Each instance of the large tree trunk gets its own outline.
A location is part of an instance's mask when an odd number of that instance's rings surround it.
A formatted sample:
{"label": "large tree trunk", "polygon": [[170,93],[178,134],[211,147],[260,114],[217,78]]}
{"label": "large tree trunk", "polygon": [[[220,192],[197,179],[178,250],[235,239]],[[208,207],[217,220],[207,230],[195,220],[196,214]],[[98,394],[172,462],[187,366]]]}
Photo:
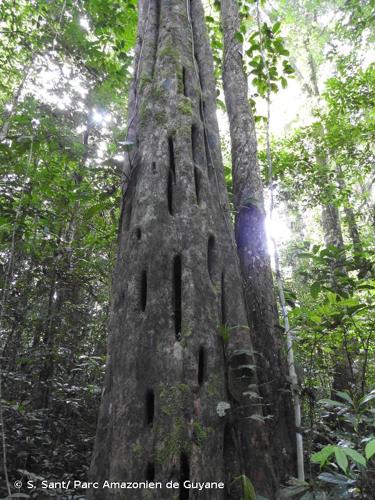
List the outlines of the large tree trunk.
{"label": "large tree trunk", "polygon": [[[225,481],[225,490],[208,490],[199,494],[201,499],[241,498],[240,481],[232,482],[240,473],[249,476],[261,494],[273,497],[275,482],[270,462],[259,462],[258,442],[263,443],[262,455],[267,453],[267,440],[260,419],[259,400],[250,393],[257,391],[253,352],[249,336],[232,228],[225,210],[228,203],[224,180],[216,115],[213,67],[200,0],[147,0],[140,2],[135,78],[130,106],[131,138],[135,145],[129,156],[126,188],[120,225],[118,258],[113,280],[112,312],[106,378],[90,475],[94,481],[155,480],[164,483],[172,479],[180,482],[179,490],[158,489],[145,491],[100,489],[91,491],[89,498],[105,499],[122,498],[186,499],[196,497],[196,490],[188,491],[181,485],[184,480]],[[223,401],[232,405],[223,417],[219,415]]]}
{"label": "large tree trunk", "polygon": [[231,139],[234,204],[236,215],[236,237],[242,277],[244,281],[248,316],[253,326],[252,338],[256,354],[257,370],[265,413],[274,417],[267,421],[267,427],[273,444],[272,449],[274,462],[279,479],[284,479],[295,472],[295,464],[293,412],[290,387],[287,381],[287,367],[273,286],[273,280],[265,233],[263,189],[257,157],[257,141],[253,118],[248,101],[248,86],[242,58],[243,46],[235,36],[240,29],[238,6],[236,0],[222,0],[221,5],[224,47],[223,80],[226,104],[229,118]]}

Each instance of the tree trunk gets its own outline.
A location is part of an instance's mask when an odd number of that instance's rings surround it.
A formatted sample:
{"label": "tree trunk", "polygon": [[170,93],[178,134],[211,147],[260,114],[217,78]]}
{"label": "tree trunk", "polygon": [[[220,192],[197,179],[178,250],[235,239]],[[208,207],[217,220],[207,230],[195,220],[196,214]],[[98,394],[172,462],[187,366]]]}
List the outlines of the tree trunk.
{"label": "tree trunk", "polygon": [[[335,353],[334,362],[334,370],[332,386],[334,391],[341,390],[339,391],[348,390],[355,382],[353,375],[352,362],[350,355],[351,350],[353,355],[353,349],[349,349],[349,346],[344,342],[341,348]],[[334,247],[344,253],[344,245],[341,227],[341,223],[338,208],[330,204],[328,204],[322,207],[322,223],[324,234],[325,245]],[[340,281],[340,277],[347,276],[347,271],[345,267],[345,257],[343,253],[339,256],[331,260],[331,280],[332,288],[338,293],[343,293],[344,289]]]}
{"label": "tree trunk", "polygon": [[[205,490],[198,497],[208,499],[241,498],[240,482],[232,480],[241,474],[249,476],[260,493],[272,498],[276,485],[270,461],[260,464],[258,441],[262,443],[262,455],[267,453],[267,442],[259,409],[253,351],[249,335],[231,224],[225,210],[228,204],[223,173],[215,105],[216,98],[212,62],[200,0],[146,0],[140,2],[135,78],[129,110],[134,146],[129,156],[126,192],[124,196],[120,225],[118,258],[113,278],[112,308],[106,377],[91,468],[91,478],[96,481],[162,481],[163,488],[144,491],[93,489],[88,498],[101,500],[118,498],[189,499],[197,494],[183,487],[183,481],[225,481],[225,489]],[[181,483],[179,489],[167,490],[164,485],[170,479]],[[232,405],[227,412],[223,402]]]}
{"label": "tree trunk", "polygon": [[225,97],[230,126],[234,199],[234,204],[236,215],[236,239],[242,277],[244,282],[248,317],[253,327],[252,338],[256,354],[257,370],[265,414],[274,417],[266,422],[272,444],[273,459],[280,481],[295,472],[295,462],[293,412],[290,387],[287,381],[287,366],[283,348],[282,330],[279,324],[276,300],[274,293],[272,274],[265,233],[265,215],[262,182],[257,157],[257,141],[253,118],[248,101],[248,89],[247,78],[243,68],[242,54],[243,50],[242,43],[237,40],[236,35],[240,28],[237,0],[222,0],[221,5],[222,23],[224,35],[224,51],[223,78]]}
{"label": "tree trunk", "polygon": [[[337,258],[331,260],[331,281],[333,289],[339,293],[343,291],[343,286],[339,283],[340,276],[347,275],[345,265],[344,244],[343,240],[339,210],[336,206],[330,203],[325,203],[322,207],[322,218],[321,216],[325,245],[334,247],[341,252]],[[333,390],[349,390],[351,383],[353,383],[353,375],[352,364],[348,352],[347,346],[344,342],[336,354],[334,360],[334,370],[332,386]],[[310,97],[320,101],[320,93],[318,85],[317,67],[313,56],[309,48],[309,40],[307,37],[304,43],[308,57],[308,61],[310,72]],[[328,170],[328,155],[326,151],[322,151],[317,148],[316,155],[317,162],[321,164]],[[323,126],[321,124],[319,129],[323,138],[325,133]],[[330,183],[329,178],[322,179],[322,183]]]}
{"label": "tree trunk", "polygon": [[[354,254],[354,261],[358,270],[358,274],[359,278],[363,278],[370,273],[372,273],[372,264],[363,254],[364,251],[359,231],[356,219],[356,215],[351,203],[348,194],[344,206],[345,222],[347,226],[350,238],[352,243]],[[347,191],[343,173],[341,166],[337,164],[336,171],[338,183],[340,190],[345,192]]]}

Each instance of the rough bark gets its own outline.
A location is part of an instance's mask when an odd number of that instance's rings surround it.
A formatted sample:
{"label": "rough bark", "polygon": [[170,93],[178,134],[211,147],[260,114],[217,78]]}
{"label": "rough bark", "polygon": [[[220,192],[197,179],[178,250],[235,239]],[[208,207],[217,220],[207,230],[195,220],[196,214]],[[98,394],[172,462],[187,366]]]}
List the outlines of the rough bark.
{"label": "rough bark", "polygon": [[[261,465],[254,460],[254,445],[259,441],[263,443],[262,455],[266,452],[266,438],[262,425],[253,416],[260,416],[258,399],[249,399],[248,390],[257,391],[253,352],[250,340],[231,224],[225,210],[228,204],[224,180],[216,115],[213,67],[200,0],[147,0],[140,2],[136,67],[129,118],[131,129],[129,135],[134,145],[127,162],[126,185],[120,224],[118,258],[113,280],[112,308],[106,377],[91,468],[91,479],[97,481],[181,481],[225,481],[226,490],[205,490],[198,495],[201,499],[240,498],[239,482],[230,485],[235,477],[245,473],[250,477],[260,492],[272,498],[276,482],[269,462]],[[181,485],[179,490],[158,489],[143,491],[97,489],[90,492],[90,499],[131,499],[135,498],[180,499],[195,498],[196,492],[186,490]],[[231,408],[223,418],[215,408],[222,401],[230,402]],[[229,338],[225,343],[219,334],[220,325]]]}
{"label": "rough bark", "polygon": [[224,44],[223,80],[226,104],[229,118],[231,139],[234,204],[236,215],[235,232],[242,277],[244,282],[248,316],[253,326],[252,340],[256,351],[257,370],[265,413],[274,417],[266,423],[272,444],[273,459],[279,480],[295,472],[293,413],[290,388],[287,379],[287,367],[273,286],[273,280],[266,240],[263,189],[257,157],[257,142],[254,122],[248,100],[248,86],[242,58],[243,47],[235,35],[240,29],[238,6],[236,0],[222,0],[221,7]]}

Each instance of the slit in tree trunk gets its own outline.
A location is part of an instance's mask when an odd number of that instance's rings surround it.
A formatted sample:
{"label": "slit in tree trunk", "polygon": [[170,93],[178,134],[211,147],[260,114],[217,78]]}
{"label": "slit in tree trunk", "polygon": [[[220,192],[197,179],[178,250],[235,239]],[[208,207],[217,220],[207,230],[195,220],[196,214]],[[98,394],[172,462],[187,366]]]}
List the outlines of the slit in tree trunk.
{"label": "slit in tree trunk", "polygon": [[197,204],[200,205],[200,180],[201,182],[200,176],[200,172],[198,168],[199,167],[194,166],[194,177],[195,191]]}
{"label": "slit in tree trunk", "polygon": [[177,340],[181,340],[181,318],[182,314],[181,305],[181,297],[182,293],[181,286],[182,288],[181,275],[181,259],[180,255],[176,255],[174,259],[173,266],[173,291],[174,313],[175,335]]}
{"label": "slit in tree trunk", "polygon": [[148,462],[146,469],[146,474],[145,474],[147,482],[148,481],[154,481],[155,477],[155,470],[154,463],[150,462]]}
{"label": "slit in tree trunk", "polygon": [[167,187],[167,201],[169,214],[172,215],[174,214],[173,209],[173,174],[172,170],[169,170],[168,174]]}
{"label": "slit in tree trunk", "polygon": [[147,301],[147,271],[143,270],[141,275],[140,294],[140,302],[141,310],[145,312]]}
{"label": "slit in tree trunk", "polygon": [[198,367],[198,383],[200,387],[203,383],[205,379],[206,367],[206,353],[205,349],[202,345],[199,350]]}
{"label": "slit in tree trunk", "polygon": [[208,240],[207,257],[207,261],[208,271],[210,278],[212,284],[214,284],[215,278],[215,269],[217,261],[215,245],[215,239],[213,235],[210,235]]}
{"label": "slit in tree trunk", "polygon": [[151,389],[146,392],[145,401],[145,421],[147,426],[151,426],[153,425],[154,415],[154,393]]}
{"label": "slit in tree trunk", "polygon": [[169,163],[170,169],[173,173],[173,174],[174,180],[176,175],[175,165],[174,146],[172,137],[170,137],[168,138],[169,156]]}
{"label": "slit in tree trunk", "polygon": [[185,97],[187,97],[187,93],[186,80],[186,71],[185,67],[182,67],[182,77],[183,89],[183,93]]}
{"label": "slit in tree trunk", "polygon": [[190,471],[189,460],[186,454],[185,453],[181,453],[180,458],[180,494],[179,496],[180,500],[189,500],[189,489],[184,486],[184,482],[189,480],[190,478]]}

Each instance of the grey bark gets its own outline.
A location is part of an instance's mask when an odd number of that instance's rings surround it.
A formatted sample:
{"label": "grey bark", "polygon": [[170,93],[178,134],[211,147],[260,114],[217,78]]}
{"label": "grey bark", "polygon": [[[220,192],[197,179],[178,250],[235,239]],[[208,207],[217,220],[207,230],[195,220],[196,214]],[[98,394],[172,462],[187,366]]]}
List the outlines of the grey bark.
{"label": "grey bark", "polygon": [[237,0],[222,0],[221,5],[224,46],[223,80],[226,104],[229,118],[231,139],[234,203],[236,214],[235,232],[242,277],[244,283],[248,317],[253,326],[252,339],[256,353],[257,371],[266,414],[274,417],[266,423],[272,445],[273,460],[279,480],[284,479],[295,471],[293,412],[290,387],[287,381],[287,365],[283,346],[282,331],[279,322],[271,268],[266,239],[263,189],[257,157],[257,141],[253,118],[248,100],[248,89],[247,78],[243,68],[242,52],[243,48],[236,35],[240,28]]}
{"label": "grey bark", "polygon": [[[261,417],[258,398],[251,399],[247,393],[250,389],[257,393],[257,380],[254,371],[254,355],[249,335],[232,227],[226,212],[228,202],[223,173],[215,105],[215,89],[212,59],[204,23],[204,15],[200,0],[146,0],[140,2],[135,78],[129,117],[131,130],[128,135],[134,144],[127,162],[127,182],[120,223],[118,257],[113,279],[112,308],[106,377],[90,474],[93,481],[184,481],[225,481],[225,490],[206,490],[198,494],[201,499],[239,499],[242,493],[238,481],[232,484],[233,479],[241,474],[249,475],[262,494],[272,497],[276,484],[270,464],[254,464],[253,448],[256,440],[267,444],[262,425],[254,417]],[[197,498],[198,492],[189,491],[180,486],[179,490],[156,489],[144,491],[94,489],[89,494],[90,499],[179,499]],[[218,415],[217,405],[224,400],[232,406],[225,416]],[[229,337],[225,343],[219,334],[220,324]]]}

